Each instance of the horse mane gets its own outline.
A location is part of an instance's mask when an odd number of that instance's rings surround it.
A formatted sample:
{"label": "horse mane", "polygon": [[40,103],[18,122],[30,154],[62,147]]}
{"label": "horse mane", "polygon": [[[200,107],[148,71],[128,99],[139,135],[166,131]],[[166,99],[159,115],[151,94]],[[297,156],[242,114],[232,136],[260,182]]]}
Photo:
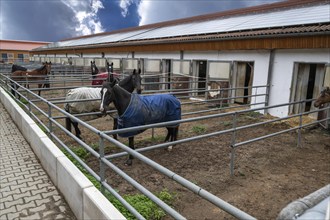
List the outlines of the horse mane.
{"label": "horse mane", "polygon": [[34,70],[38,71],[41,71],[45,69],[46,67],[46,65],[44,65],[40,67]]}
{"label": "horse mane", "polygon": [[130,81],[133,75],[131,74],[127,77],[126,77],[118,82],[119,83],[120,81],[121,85],[125,84]]}

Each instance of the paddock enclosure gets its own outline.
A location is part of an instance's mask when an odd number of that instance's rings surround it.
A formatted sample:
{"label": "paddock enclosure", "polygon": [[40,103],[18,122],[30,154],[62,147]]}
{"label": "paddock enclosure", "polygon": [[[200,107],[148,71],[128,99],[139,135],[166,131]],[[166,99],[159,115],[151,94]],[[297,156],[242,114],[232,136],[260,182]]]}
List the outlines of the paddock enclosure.
{"label": "paddock enclosure", "polygon": [[[329,107],[320,110],[316,109],[307,111],[303,108],[307,102],[313,102],[313,99],[296,101],[272,106],[257,100],[267,100],[268,85],[237,87],[229,87],[230,83],[222,80],[211,82],[205,79],[187,75],[183,76],[179,71],[171,72],[166,75],[152,71],[142,71],[144,89],[142,94],[169,93],[175,94],[180,100],[182,105],[182,118],[180,122],[179,135],[172,152],[165,149],[172,143],[163,143],[167,130],[159,126],[169,125],[178,122],[169,122],[141,127],[149,129],[135,138],[136,152],[127,148],[128,140],[120,137],[118,142],[112,138],[112,133],[128,131],[125,129],[112,131],[112,117],[108,116],[89,121],[88,115],[100,114],[96,112],[73,116],[63,111],[65,93],[71,88],[92,85],[91,71],[74,65],[70,66],[54,63],[49,78],[51,88],[42,88],[41,98],[37,94],[38,90],[32,81],[29,90],[22,86],[18,90],[22,97],[18,102],[44,130],[60,148],[72,155],[96,180],[102,183],[101,192],[110,191],[136,218],[144,218],[133,207],[123,201],[122,196],[130,194],[143,193],[161,207],[167,214],[163,219],[179,218],[196,219],[274,219],[287,204],[316,190],[329,183],[330,133],[317,125],[330,119],[318,119],[314,116],[320,112],[329,111]],[[300,111],[285,117],[274,117],[266,113],[270,109],[275,109],[293,105],[299,106]],[[78,122],[82,132],[82,141],[65,129],[64,119],[67,115]],[[10,93],[10,65],[2,65],[1,70],[1,86]],[[165,189],[175,197],[170,205],[166,205],[154,195]],[[127,151],[135,157],[132,166],[124,166]],[[123,77],[130,69],[114,69]],[[253,91],[249,94],[237,92],[240,90]],[[77,100],[82,102],[91,100]]]}
{"label": "paddock enclosure", "polygon": [[[320,109],[314,107],[314,101],[324,87],[330,87],[330,31],[329,0],[291,0],[158,23],[61,40],[35,49],[31,51],[30,64],[36,65],[47,61],[52,63],[52,70],[49,76],[50,88],[42,88],[41,97],[37,96],[36,82],[31,82],[30,89],[20,86],[18,90],[22,97],[18,102],[61,149],[73,158],[86,174],[91,177],[105,195],[111,194],[132,214],[127,218],[168,219],[274,219],[286,205],[327,185],[330,179],[329,160],[330,156],[329,105]],[[112,130],[114,110],[110,110],[107,116],[89,121],[89,117],[100,116],[100,111],[70,115],[63,110],[65,93],[70,89],[85,86],[92,86],[91,61],[95,62],[100,72],[107,72],[106,63],[113,63],[113,73],[120,74],[121,79],[136,69],[141,69],[143,91],[142,95],[165,93],[173,94],[182,102],[182,120],[116,130]],[[146,196],[165,212],[166,216],[157,211],[153,216],[144,217],[146,211],[130,204],[126,195],[140,193]],[[127,139],[114,140],[112,135],[137,129],[148,129],[135,137],[136,150],[129,149]],[[163,143],[166,133],[165,127],[180,123],[178,140],[171,143]],[[64,122],[67,116],[79,123],[82,141],[65,129]],[[2,64],[1,69],[1,86],[10,93],[10,65]],[[168,204],[158,198],[157,193],[166,190],[175,198]],[[128,167],[123,165],[128,154],[134,156],[133,165]],[[173,151],[166,151],[167,147],[174,144]],[[86,103],[93,100],[75,100]]]}

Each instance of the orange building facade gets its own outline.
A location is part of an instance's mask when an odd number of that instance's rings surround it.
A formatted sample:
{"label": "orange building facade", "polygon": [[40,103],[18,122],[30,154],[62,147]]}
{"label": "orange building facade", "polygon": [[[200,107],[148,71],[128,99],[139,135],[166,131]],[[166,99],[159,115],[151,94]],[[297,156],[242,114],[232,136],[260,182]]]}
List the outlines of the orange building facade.
{"label": "orange building facade", "polygon": [[50,42],[29,41],[6,40],[0,40],[0,55],[1,53],[0,62],[2,63],[6,63],[25,62],[29,62],[30,52],[31,50],[50,43]]}

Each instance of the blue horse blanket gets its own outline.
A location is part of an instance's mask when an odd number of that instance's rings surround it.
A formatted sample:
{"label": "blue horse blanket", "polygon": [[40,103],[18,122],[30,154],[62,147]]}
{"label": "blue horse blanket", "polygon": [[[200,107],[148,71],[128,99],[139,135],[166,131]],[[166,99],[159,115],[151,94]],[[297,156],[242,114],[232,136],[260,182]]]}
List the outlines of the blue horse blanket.
{"label": "blue horse blanket", "polygon": [[[150,124],[170,121],[177,120],[181,120],[181,103],[177,98],[172,95],[167,94],[163,94],[147,96],[143,96],[132,93],[131,98],[129,105],[125,111],[118,119],[118,129],[126,128]],[[146,130],[140,130],[123,133],[118,134],[119,136],[124,137],[129,137],[134,136]],[[179,125],[173,125],[174,128]]]}

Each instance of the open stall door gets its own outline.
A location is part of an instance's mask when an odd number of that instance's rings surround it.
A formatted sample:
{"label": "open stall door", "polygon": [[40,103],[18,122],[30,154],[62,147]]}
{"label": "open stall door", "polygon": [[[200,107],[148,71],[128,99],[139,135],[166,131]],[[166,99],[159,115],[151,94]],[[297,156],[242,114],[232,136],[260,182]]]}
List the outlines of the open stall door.
{"label": "open stall door", "polygon": [[[325,65],[323,64],[296,63],[294,69],[293,79],[291,91],[291,101],[294,102],[304,100],[312,99],[317,97],[321,90],[324,83],[325,77]],[[314,109],[313,102],[305,102],[301,104],[301,106],[297,104],[290,106],[290,114],[296,114],[300,112],[307,112]],[[313,114],[309,116],[316,118],[316,115]]]}
{"label": "open stall door", "polygon": [[163,84],[162,89],[166,90],[170,90],[171,86],[170,81],[171,83],[171,75],[172,69],[171,65],[172,63],[170,59],[163,59],[162,62],[162,68],[163,82],[167,84]]}
{"label": "open stall door", "polygon": [[202,95],[206,94],[205,93],[206,88],[207,90],[206,83],[207,65],[207,61],[205,60],[194,60],[192,69],[193,68],[192,73],[193,71],[192,84],[192,89],[197,91],[198,90],[202,90],[199,92],[193,93],[193,96]]}
{"label": "open stall door", "polygon": [[191,95],[188,93],[184,93],[187,91],[191,88],[190,83],[191,85],[191,60],[172,60],[171,65],[172,69],[171,78],[171,90],[175,91],[176,92],[182,92],[178,95],[183,96],[187,96]]}
{"label": "open stall door", "polygon": [[235,62],[234,73],[235,76],[234,85],[235,88],[241,88],[236,90],[232,92],[234,93],[236,98],[237,97],[234,102],[241,104],[248,104],[251,102],[252,88],[253,77],[254,67],[254,63],[252,62]]}
{"label": "open stall door", "polygon": [[[207,68],[207,89],[210,90],[205,96],[209,99],[216,99],[225,98],[229,97],[229,91],[227,90],[220,92],[220,89],[228,88],[230,87],[231,67],[231,62],[225,61],[208,61]],[[229,101],[227,100],[225,100],[220,102],[224,103],[226,103]]]}
{"label": "open stall door", "polygon": [[159,59],[144,59],[143,61],[144,71],[143,82],[145,91],[152,90],[158,90],[162,89],[163,81],[162,73],[161,68],[161,60]]}

